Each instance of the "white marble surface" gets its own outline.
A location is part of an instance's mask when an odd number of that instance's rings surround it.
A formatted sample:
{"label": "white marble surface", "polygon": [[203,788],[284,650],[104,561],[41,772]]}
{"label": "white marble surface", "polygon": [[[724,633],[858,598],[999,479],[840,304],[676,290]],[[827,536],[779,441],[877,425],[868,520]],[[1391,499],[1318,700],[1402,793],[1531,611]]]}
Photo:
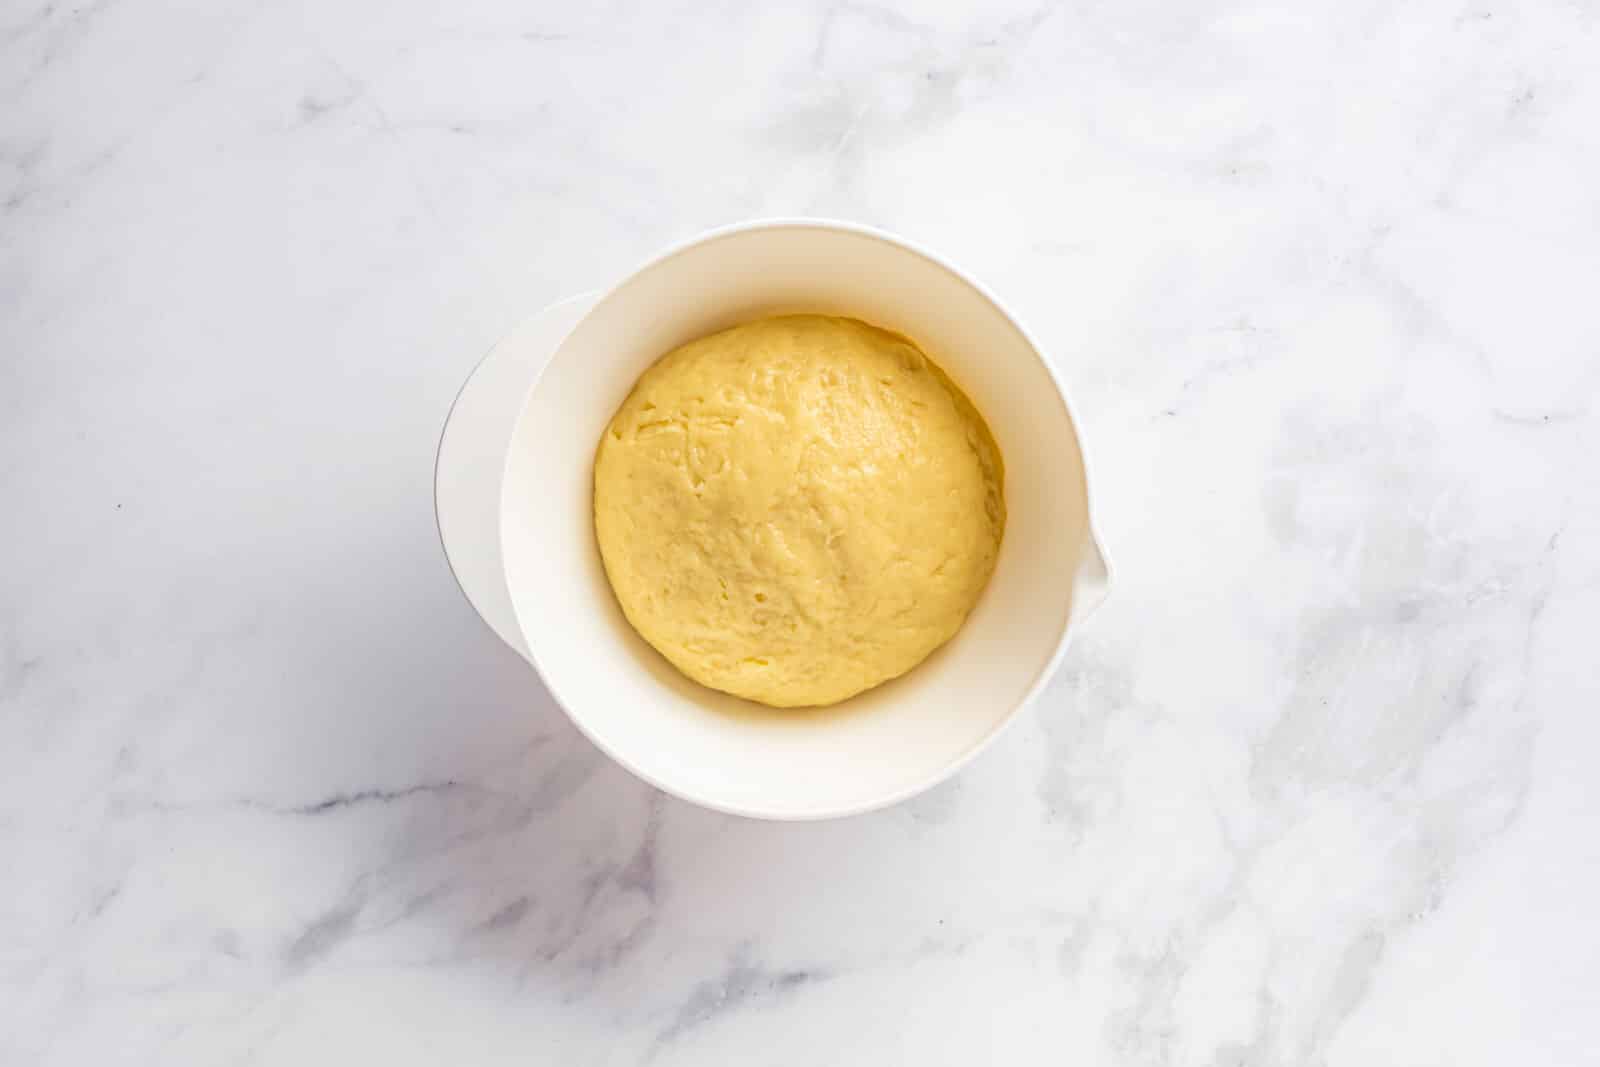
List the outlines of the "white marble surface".
{"label": "white marble surface", "polygon": [[[869,5],[146,2],[13,0],[0,7],[0,885],[0,1063],[15,1064],[1463,1064],[1592,1064],[1600,1046],[1600,667],[1600,11],[1584,3],[1397,2]],[[484,348],[534,307],[609,279],[664,243],[746,216],[806,213],[871,221],[947,252],[1002,292],[1047,342],[1085,417],[1120,586],[1038,708],[966,773],[915,803],[840,824],[765,826],[664,800],[597,756],[469,610],[445,571],[429,505],[434,438],[456,388]]]}

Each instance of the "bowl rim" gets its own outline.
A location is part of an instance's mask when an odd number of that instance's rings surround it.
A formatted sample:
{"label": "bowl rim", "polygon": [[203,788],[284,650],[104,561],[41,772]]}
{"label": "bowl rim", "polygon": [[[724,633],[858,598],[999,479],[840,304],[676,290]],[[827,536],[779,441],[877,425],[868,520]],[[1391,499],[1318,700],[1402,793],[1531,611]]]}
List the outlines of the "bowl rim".
{"label": "bowl rim", "polygon": [[[1085,533],[1089,548],[1097,554],[1102,568],[1104,593],[1083,615],[1064,617],[1050,656],[1038,671],[1022,696],[968,750],[910,784],[864,802],[818,806],[804,810],[764,808],[715,801],[656,777],[598,738],[563,696],[539,657],[537,642],[531,640],[515,595],[510,596],[513,616],[527,656],[549,694],[577,731],[603,754],[643,782],[679,800],[720,813],[764,821],[805,822],[851,817],[887,808],[929,790],[962,770],[989,748],[1036,698],[1057,672],[1073,633],[1103,604],[1114,583],[1114,570],[1095,523],[1091,468],[1080,422],[1061,379],[1032,333],[988,287],[940,255],[911,240],[867,224],[822,217],[780,216],[746,220],[705,230],[668,246],[605,286],[591,291],[595,301],[555,348],[529,384],[512,427],[520,426],[548,369],[567,342],[599,306],[641,274],[699,246],[756,230],[811,229],[843,232],[884,242],[920,257],[978,293],[1016,329],[1049,378],[1076,440],[1084,481]],[[501,566],[505,570],[505,502],[513,453],[509,448],[501,469],[501,495],[497,533],[501,542]]]}

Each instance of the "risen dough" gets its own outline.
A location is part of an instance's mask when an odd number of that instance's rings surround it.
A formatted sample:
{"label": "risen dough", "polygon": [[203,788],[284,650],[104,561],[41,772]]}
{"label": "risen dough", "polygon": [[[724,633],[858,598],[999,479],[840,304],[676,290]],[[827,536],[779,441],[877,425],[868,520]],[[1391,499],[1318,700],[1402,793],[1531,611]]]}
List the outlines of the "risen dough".
{"label": "risen dough", "polygon": [[604,566],[621,608],[638,632],[686,675],[709,687],[779,707],[832,704],[908,671],[955,634],[976,602],[994,567],[1004,524],[1001,456],[982,418],[958,388],[907,339],[856,320],[799,314],[759,320],[694,341],[664,356],[644,373],[601,437],[594,469],[595,528]]}

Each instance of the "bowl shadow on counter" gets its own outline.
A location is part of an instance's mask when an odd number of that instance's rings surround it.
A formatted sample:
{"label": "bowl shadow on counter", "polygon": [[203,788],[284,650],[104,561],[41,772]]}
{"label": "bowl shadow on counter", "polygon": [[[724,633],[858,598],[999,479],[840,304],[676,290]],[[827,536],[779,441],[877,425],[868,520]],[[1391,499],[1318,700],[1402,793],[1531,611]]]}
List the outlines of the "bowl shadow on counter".
{"label": "bowl shadow on counter", "polygon": [[697,999],[770,991],[825,978],[838,961],[787,946],[774,952],[762,948],[768,937],[828,908],[818,885],[870,927],[886,925],[903,910],[902,887],[885,896],[899,850],[923,854],[935,843],[922,831],[956,813],[962,786],[953,780],[906,804],[861,816],[821,822],[766,822],[709,811],[655,790],[601,755],[568,725],[528,758],[525,766],[490,779],[479,796],[443,806],[429,844],[403,860],[402,889],[385,903],[403,943],[430,946],[412,962],[458,968],[497,988],[559,1004],[584,1000],[585,1008],[666,1036],[695,1019]]}
{"label": "bowl shadow on counter", "polygon": [[[795,983],[795,960],[768,976],[744,953],[749,943],[815,905],[817,883],[843,894],[883,882],[886,845],[905,840],[906,830],[949,817],[960,783],[948,781],[920,799],[874,813],[823,822],[766,822],[707,810],[658,791],[607,758],[572,726],[531,667],[499,698],[513,703],[531,720],[524,736],[478,773],[455,782],[416,811],[364,907],[363,925],[371,923],[401,960],[458,966],[498,984],[558,991],[563,998],[594,997],[619,1014],[660,1011],[662,1029],[671,1029],[681,1001],[706,981],[707,966],[736,968],[740,981]],[[833,708],[778,710],[712,692],[687,679],[636,635],[641,661],[663,684],[708,700],[717,714],[819,718],[866,713],[875,690]],[[659,996],[658,1007],[641,1004],[638,983],[648,981]]]}

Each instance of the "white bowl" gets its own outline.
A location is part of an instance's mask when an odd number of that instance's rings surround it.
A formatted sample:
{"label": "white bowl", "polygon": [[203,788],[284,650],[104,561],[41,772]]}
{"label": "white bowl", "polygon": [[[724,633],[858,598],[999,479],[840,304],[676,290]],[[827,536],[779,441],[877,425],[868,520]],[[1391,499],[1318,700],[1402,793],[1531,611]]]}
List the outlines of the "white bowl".
{"label": "white bowl", "polygon": [[[1106,596],[1110,576],[1090,523],[1087,478],[1078,436],[1062,388],[1029,336],[987,291],[952,266],[902,241],[857,225],[803,220],[752,223],[712,232],[657,258],[599,298],[560,344],[532,388],[511,432],[500,495],[500,537],[506,585],[523,648],[574,724],[607,754],[648,782],[685,800],[726,812],[771,819],[815,819],[863,812],[912,796],[944,779],[977,754],[1043,686],[1063,651],[1070,629]],[[681,675],[630,629],[619,610],[602,569],[592,529],[591,468],[598,437],[640,374],[658,357],[684,342],[761,315],[803,310],[848,315],[909,335],[960,384],[987,419],[1004,455],[1008,523],[993,579],[959,635],[909,674],[829,709],[773,710],[703,688]]]}

